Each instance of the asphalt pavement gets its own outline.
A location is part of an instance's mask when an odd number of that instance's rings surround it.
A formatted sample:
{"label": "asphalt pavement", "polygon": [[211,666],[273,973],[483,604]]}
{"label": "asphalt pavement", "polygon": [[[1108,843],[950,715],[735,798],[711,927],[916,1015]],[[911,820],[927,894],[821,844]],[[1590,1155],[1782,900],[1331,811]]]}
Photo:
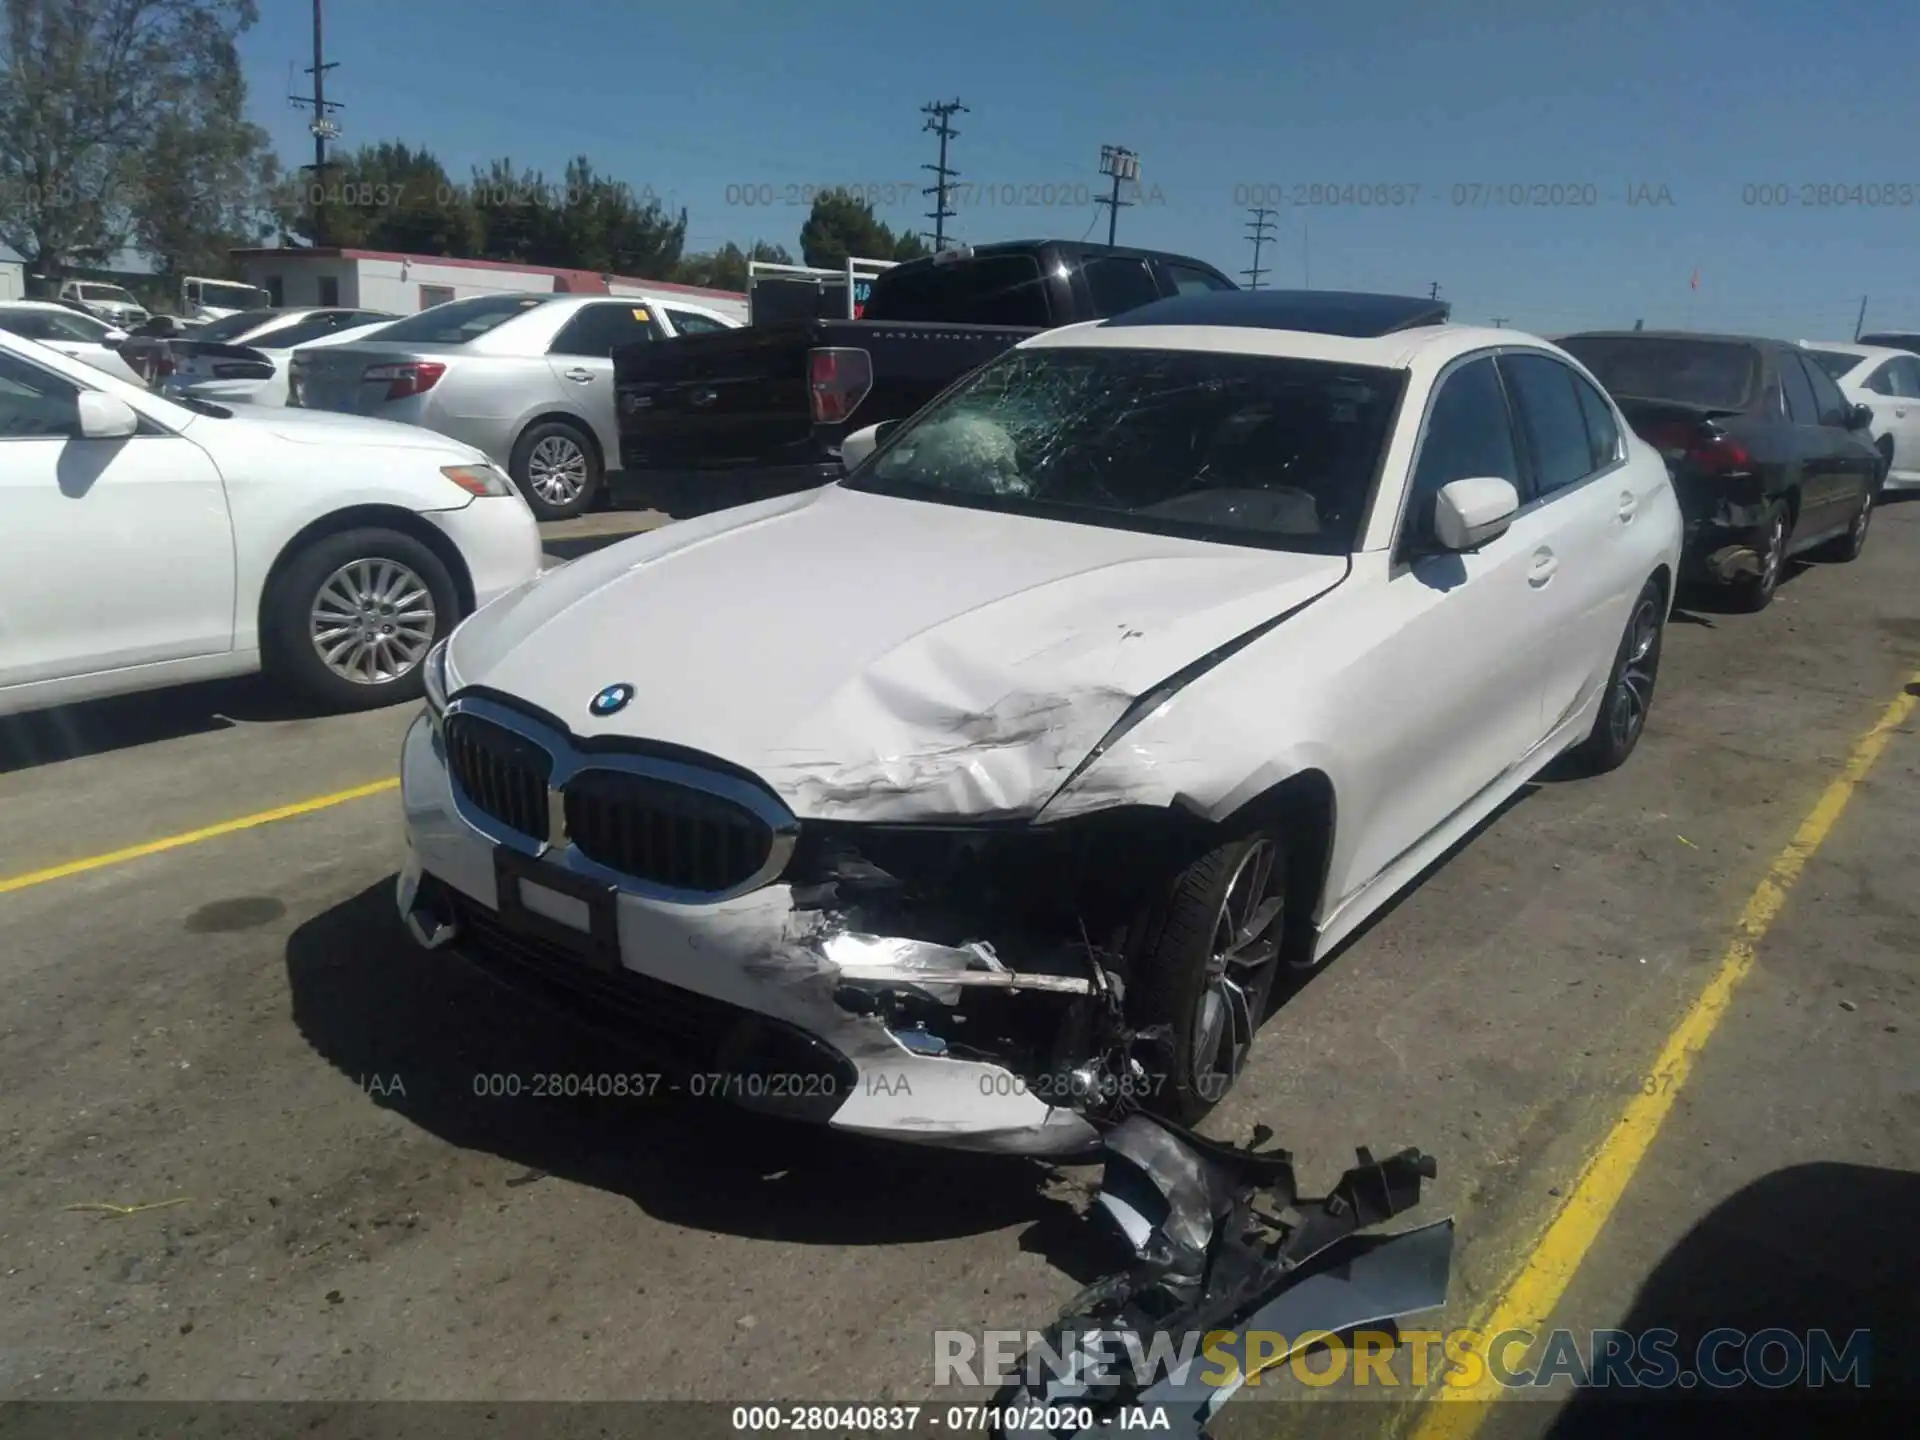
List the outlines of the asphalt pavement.
{"label": "asphalt pavement", "polygon": [[[490,1077],[634,1072],[636,1060],[505,997],[450,958],[417,952],[395,922],[390,895],[403,846],[390,779],[411,710],[314,718],[253,681],[184,688],[0,724],[0,1268],[0,1393],[12,1398],[917,1400],[930,1392],[933,1330],[1036,1326],[1113,1258],[1081,1216],[1093,1173],[858,1141],[683,1098],[555,1100],[485,1096]],[[1297,1154],[1308,1189],[1335,1177],[1358,1145],[1432,1151],[1441,1171],[1416,1217],[1456,1216],[1460,1240],[1446,1325],[1466,1324],[1500,1299],[1724,957],[1744,907],[1867,730],[1920,671],[1920,500],[1886,506],[1859,563],[1801,567],[1758,617],[1684,607],[1671,626],[1649,732],[1625,769],[1601,780],[1543,779],[1287,996],[1209,1131],[1239,1141],[1261,1122]],[[1793,887],[1696,1068],[1558,1300],[1551,1323],[1586,1329],[1684,1312],[1683,1323],[1873,1325],[1894,1353],[1917,1338],[1912,1297],[1875,1280],[1914,1272],[1920,1069],[1915,1063],[1920,746],[1910,718],[1897,729]],[[1544,1434],[1571,1414],[1554,1398],[1501,1405],[1499,1433]],[[1355,1405],[1290,1427],[1380,1431],[1393,1407]],[[1258,1401],[1230,1408],[1222,1436],[1273,1433],[1275,1412]],[[1906,1226],[1856,1221],[1904,1205]]]}

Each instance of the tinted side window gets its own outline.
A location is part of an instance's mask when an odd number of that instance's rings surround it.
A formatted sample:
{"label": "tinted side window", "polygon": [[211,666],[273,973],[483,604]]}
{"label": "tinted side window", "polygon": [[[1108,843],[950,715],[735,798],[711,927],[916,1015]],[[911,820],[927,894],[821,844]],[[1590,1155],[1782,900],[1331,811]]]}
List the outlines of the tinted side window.
{"label": "tinted side window", "polygon": [[1116,256],[1101,256],[1087,259],[1082,269],[1093,311],[1099,317],[1114,316],[1161,298],[1160,291],[1146,262],[1137,258]]}
{"label": "tinted side window", "polygon": [[1507,401],[1491,358],[1471,361],[1446,377],[1431,405],[1407,503],[1405,537],[1416,544],[1432,536],[1435,497],[1441,488],[1457,479],[1497,475],[1520,487],[1519,469]]}
{"label": "tinted side window", "polygon": [[1592,466],[1596,471],[1610,466],[1623,456],[1618,426],[1608,403],[1598,390],[1577,374],[1573,374],[1574,386],[1585,419],[1590,442]]}
{"label": "tinted side window", "polygon": [[1905,398],[1920,398],[1920,359],[1904,358],[1895,363],[1894,386],[1893,395]]}
{"label": "tinted side window", "polygon": [[1777,360],[1789,417],[1795,424],[1814,425],[1819,424],[1817,403],[1805,369],[1792,352],[1781,351]]}
{"label": "tinted side window", "polygon": [[868,319],[980,324],[1043,328],[1053,323],[1039,264],[1032,255],[988,255],[966,260],[945,262],[915,261],[876,275],[863,314]]}
{"label": "tinted side window", "polygon": [[1185,295],[1235,289],[1231,283],[1209,272],[1186,266],[1165,262],[1162,268],[1178,294]]}
{"label": "tinted side window", "polygon": [[650,322],[636,318],[635,307],[622,304],[600,304],[586,307],[563,327],[550,348],[550,354],[602,358],[610,358],[615,347],[653,339]]}
{"label": "tinted side window", "polygon": [[1542,355],[1505,355],[1498,360],[1528,437],[1538,491],[1543,495],[1579,482],[1595,468],[1587,426],[1577,393],[1573,387],[1574,373],[1556,360]]}
{"label": "tinted side window", "polygon": [[1831,377],[1819,366],[1808,362],[1802,357],[1797,356],[1812,386],[1821,425],[1844,429],[1850,406]]}
{"label": "tinted side window", "polygon": [[0,312],[0,328],[21,337],[38,341],[48,339],[53,331],[45,312],[24,311]]}
{"label": "tinted side window", "polygon": [[729,328],[719,322],[699,313],[667,309],[665,313],[677,335],[693,335],[719,332]]}
{"label": "tinted side window", "polygon": [[1894,377],[1899,361],[1887,361],[1872,372],[1862,384],[1862,388],[1878,394],[1891,396],[1897,393]]}
{"label": "tinted side window", "polygon": [[78,388],[60,376],[33,366],[11,355],[0,353],[0,439],[51,437],[72,437],[79,434]]}

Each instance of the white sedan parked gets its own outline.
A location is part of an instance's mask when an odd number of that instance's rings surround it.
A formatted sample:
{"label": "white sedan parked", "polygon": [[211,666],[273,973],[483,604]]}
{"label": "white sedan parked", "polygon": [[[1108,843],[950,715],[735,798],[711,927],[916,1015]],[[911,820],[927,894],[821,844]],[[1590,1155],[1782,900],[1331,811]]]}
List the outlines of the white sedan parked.
{"label": "white sedan parked", "polygon": [[206,337],[190,334],[170,347],[171,367],[159,387],[164,395],[191,396],[221,404],[241,403],[283,408],[288,402],[290,365],[295,352],[373,338],[401,317],[377,312],[336,310],[313,312],[295,323],[223,342],[253,352],[250,357],[204,352],[197,343]]}
{"label": "white sedan parked", "polygon": [[117,353],[117,344],[126,338],[125,333],[83,311],[50,302],[14,301],[0,303],[0,330],[35,341],[133,384],[142,383],[140,375]]}
{"label": "white sedan parked", "polygon": [[1872,412],[1871,434],[1886,463],[1883,484],[1890,489],[1920,488],[1920,357],[1908,351],[1850,343],[1801,341],[1803,348],[1834,380],[1849,403],[1866,405]]}
{"label": "white sedan parked", "polygon": [[403,800],[412,848],[397,899],[415,939],[461,952],[536,992],[587,997],[581,1013],[693,1058],[708,1093],[897,1139],[1026,1152],[1077,1152],[1129,1101],[1197,1120],[1239,1074],[1282,965],[1311,966],[1556,757],[1571,750],[1593,772],[1620,765],[1643,733],[1681,551],[1682,519],[1666,468],[1577,361],[1533,336],[1444,324],[1445,308],[1395,297],[1214,291],[1039,335],[993,361],[875,444],[877,427],[847,440],[844,482],[680,523],[579,560],[467,622],[428,661],[428,709],[403,744]]}
{"label": "white sedan parked", "polygon": [[509,481],[478,452],[430,432],[365,420],[285,411],[254,412],[166,399],[34,343],[0,332],[0,714],[265,668],[328,707],[361,708],[419,696],[424,655],[462,617],[538,573],[541,557],[536,523]]}

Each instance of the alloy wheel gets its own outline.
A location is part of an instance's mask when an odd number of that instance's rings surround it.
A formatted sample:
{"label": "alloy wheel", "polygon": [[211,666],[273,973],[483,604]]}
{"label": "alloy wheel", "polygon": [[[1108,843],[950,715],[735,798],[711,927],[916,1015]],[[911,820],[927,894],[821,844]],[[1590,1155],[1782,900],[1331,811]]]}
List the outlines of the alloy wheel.
{"label": "alloy wheel", "polygon": [[1874,508],[1874,491],[1870,487],[1864,496],[1859,510],[1854,520],[1850,540],[1853,549],[1856,553],[1862,548],[1870,525]]}
{"label": "alloy wheel", "polygon": [[1769,531],[1767,547],[1762,559],[1762,571],[1757,587],[1762,594],[1769,593],[1776,587],[1784,564],[1787,532],[1786,516],[1782,513],[1775,516]]}
{"label": "alloy wheel", "polygon": [[1609,706],[1608,721],[1611,738],[1617,750],[1624,751],[1633,743],[1646,720],[1656,680],[1659,655],[1660,623],[1656,605],[1651,598],[1643,598],[1631,622],[1624,660]]}
{"label": "alloy wheel", "polygon": [[580,443],[562,435],[553,434],[540,439],[527,459],[528,483],[543,501],[556,506],[569,505],[580,496],[588,483],[588,459]]}
{"label": "alloy wheel", "polygon": [[1218,1100],[1244,1066],[1260,1016],[1255,1012],[1268,993],[1270,976],[1278,962],[1279,948],[1273,932],[1284,905],[1284,894],[1276,890],[1276,845],[1265,837],[1251,842],[1226,883],[1215,920],[1202,991],[1194,1012],[1190,1041],[1190,1080],[1195,1092],[1208,1101]]}
{"label": "alloy wheel", "polygon": [[430,588],[423,579],[405,564],[386,558],[366,558],[341,566],[320,586],[310,612],[309,635],[323,663],[332,673],[359,685],[385,684],[406,675],[421,662],[434,640],[437,616]]}

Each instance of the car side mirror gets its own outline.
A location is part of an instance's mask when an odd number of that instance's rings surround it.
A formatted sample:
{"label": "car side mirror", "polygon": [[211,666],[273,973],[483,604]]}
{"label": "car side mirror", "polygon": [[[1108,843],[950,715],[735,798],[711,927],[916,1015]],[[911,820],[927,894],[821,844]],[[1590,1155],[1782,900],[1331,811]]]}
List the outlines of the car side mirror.
{"label": "car side mirror", "polygon": [[1519,508],[1519,495],[1513,484],[1504,478],[1487,476],[1460,479],[1443,486],[1435,497],[1434,534],[1440,545],[1448,551],[1461,552],[1473,550],[1505,533]]}
{"label": "car side mirror", "polygon": [[1846,426],[1849,430],[1865,430],[1870,428],[1873,422],[1873,410],[1865,404],[1854,404],[1847,415]]}
{"label": "car side mirror", "polygon": [[110,348],[116,348],[127,340],[129,336],[127,331],[115,328],[107,331],[101,336],[101,343]]}
{"label": "car side mirror", "polygon": [[841,446],[841,460],[843,469],[849,473],[866,460],[878,446],[901,422],[896,419],[881,422],[858,431],[844,439]]}
{"label": "car side mirror", "polygon": [[135,410],[119,398],[96,391],[82,391],[77,398],[80,436],[89,439],[119,439],[134,435],[138,428],[139,418]]}

